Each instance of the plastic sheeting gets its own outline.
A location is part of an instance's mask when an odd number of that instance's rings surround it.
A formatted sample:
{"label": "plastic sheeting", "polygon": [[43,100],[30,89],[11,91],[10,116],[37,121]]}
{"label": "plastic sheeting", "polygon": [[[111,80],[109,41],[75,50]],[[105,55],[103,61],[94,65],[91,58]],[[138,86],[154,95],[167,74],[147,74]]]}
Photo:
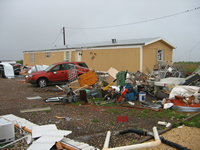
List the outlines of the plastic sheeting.
{"label": "plastic sheeting", "polygon": [[174,87],[170,93],[169,98],[170,99],[174,99],[175,97],[176,96],[189,97],[197,93],[198,93],[198,92],[200,89],[200,87],[194,86],[177,86],[175,87]]}
{"label": "plastic sheeting", "polygon": [[28,72],[30,75],[30,73],[44,70],[48,67],[50,66],[46,65],[35,65],[35,66],[31,68]]}
{"label": "plastic sheeting", "polygon": [[14,78],[14,73],[13,66],[8,63],[0,63],[0,65],[3,65],[4,69],[4,73],[7,78]]}

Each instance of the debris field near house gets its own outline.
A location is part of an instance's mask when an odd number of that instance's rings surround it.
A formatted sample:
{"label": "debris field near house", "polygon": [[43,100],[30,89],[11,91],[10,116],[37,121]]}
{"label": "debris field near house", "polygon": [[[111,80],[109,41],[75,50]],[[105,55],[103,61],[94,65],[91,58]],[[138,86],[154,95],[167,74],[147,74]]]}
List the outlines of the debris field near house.
{"label": "debris field near house", "polygon": [[[130,145],[141,141],[146,138],[136,134],[130,133],[122,135],[116,135],[113,133],[131,128],[140,129],[152,132],[152,128],[156,126],[159,132],[165,130],[172,128],[172,125],[180,121],[165,114],[173,109],[177,110],[174,115],[182,113],[188,116],[200,111],[200,90],[199,85],[200,67],[191,75],[185,78],[186,74],[184,68],[161,63],[154,66],[153,71],[146,65],[146,73],[138,71],[134,72],[126,71],[118,71],[112,67],[106,72],[93,70],[78,76],[76,80],[66,84],[55,84],[42,88],[27,83],[23,75],[19,77],[9,79],[7,78],[0,78],[1,87],[0,100],[0,117],[5,115],[12,114],[18,117],[23,118],[41,127],[47,125],[54,124],[56,130],[69,131],[73,131],[66,137],[72,140],[89,144],[92,150],[94,148],[103,149],[107,131],[111,131],[111,135],[109,143],[109,148]],[[184,135],[177,136],[177,141],[172,141],[190,149],[200,148],[197,143],[195,148],[188,144]],[[190,132],[194,130],[200,131],[196,128],[183,127],[172,130],[178,130],[181,132]],[[25,148],[34,147],[30,144],[23,144]],[[191,136],[196,139],[200,139],[194,135],[186,135]],[[16,139],[20,138],[20,134],[16,134]],[[163,138],[170,140],[170,135]],[[168,150],[173,147],[167,146]],[[165,146],[165,143],[159,146]],[[167,130],[167,133],[172,132]],[[54,144],[51,145],[56,148]],[[46,138],[42,137],[41,140]]]}

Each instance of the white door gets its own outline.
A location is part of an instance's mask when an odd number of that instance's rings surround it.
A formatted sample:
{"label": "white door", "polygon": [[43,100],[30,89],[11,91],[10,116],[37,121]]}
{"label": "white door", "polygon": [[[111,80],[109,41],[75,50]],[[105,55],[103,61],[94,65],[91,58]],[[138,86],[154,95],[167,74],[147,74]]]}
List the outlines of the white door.
{"label": "white door", "polygon": [[81,50],[76,50],[75,53],[75,61],[81,61],[81,57],[82,53],[81,55]]}

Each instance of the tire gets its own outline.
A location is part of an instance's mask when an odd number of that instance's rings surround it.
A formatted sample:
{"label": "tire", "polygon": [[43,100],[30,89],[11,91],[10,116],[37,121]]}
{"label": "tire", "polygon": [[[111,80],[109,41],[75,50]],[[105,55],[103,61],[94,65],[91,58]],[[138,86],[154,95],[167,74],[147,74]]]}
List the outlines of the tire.
{"label": "tire", "polygon": [[39,81],[37,82],[39,87],[41,87],[42,88],[47,86],[47,79],[45,78],[41,78],[37,80]]}
{"label": "tire", "polygon": [[107,94],[104,96],[104,100],[107,102],[112,102],[113,101],[112,96],[111,94]]}

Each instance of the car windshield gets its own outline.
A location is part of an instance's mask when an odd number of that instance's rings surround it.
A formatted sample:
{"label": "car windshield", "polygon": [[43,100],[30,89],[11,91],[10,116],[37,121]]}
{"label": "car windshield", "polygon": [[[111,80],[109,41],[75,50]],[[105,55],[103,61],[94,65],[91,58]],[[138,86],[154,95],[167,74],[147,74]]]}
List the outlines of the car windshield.
{"label": "car windshield", "polygon": [[48,72],[49,70],[55,66],[55,64],[50,65],[52,66],[47,67],[44,71]]}
{"label": "car windshield", "polygon": [[81,67],[88,68],[88,66],[84,63],[76,63]]}

